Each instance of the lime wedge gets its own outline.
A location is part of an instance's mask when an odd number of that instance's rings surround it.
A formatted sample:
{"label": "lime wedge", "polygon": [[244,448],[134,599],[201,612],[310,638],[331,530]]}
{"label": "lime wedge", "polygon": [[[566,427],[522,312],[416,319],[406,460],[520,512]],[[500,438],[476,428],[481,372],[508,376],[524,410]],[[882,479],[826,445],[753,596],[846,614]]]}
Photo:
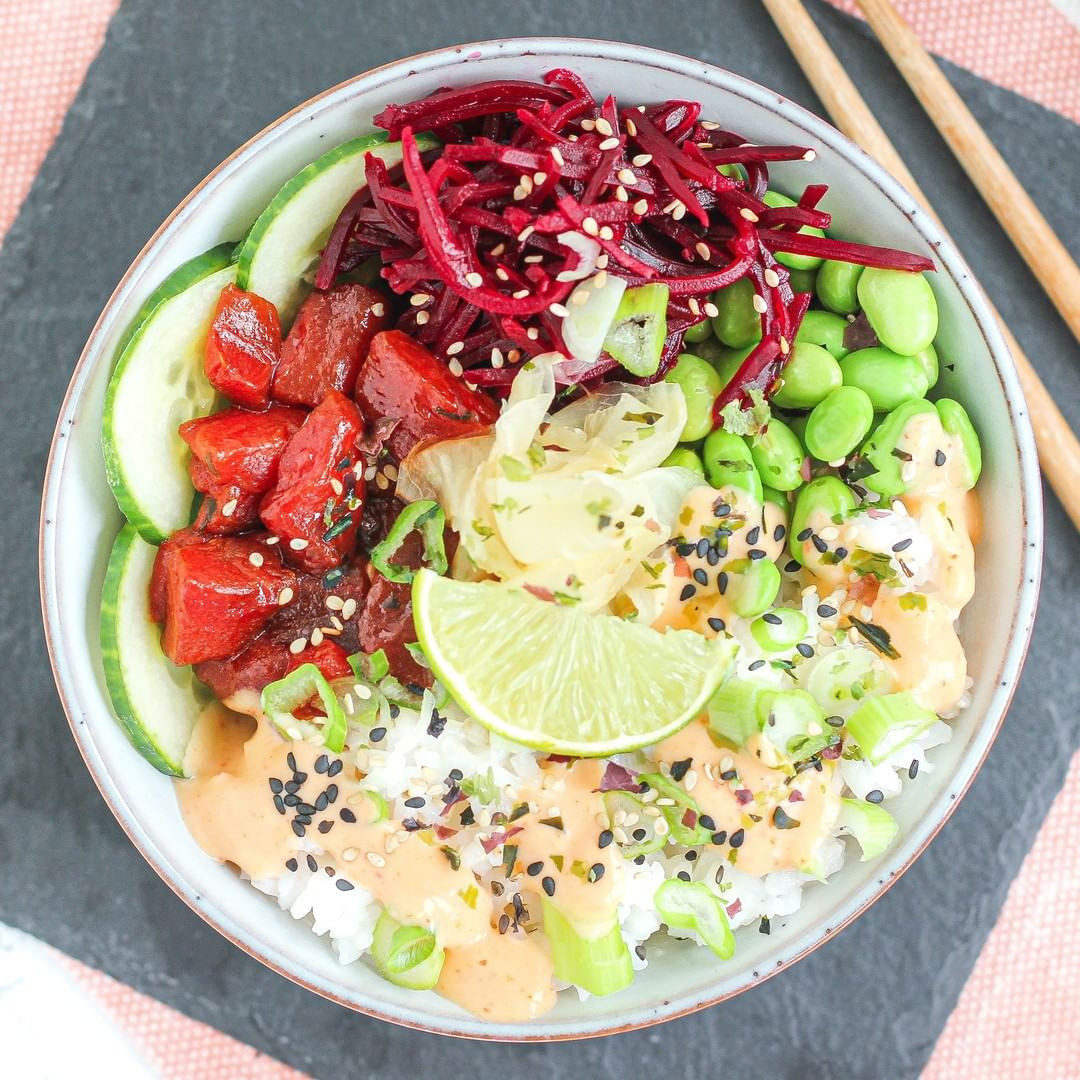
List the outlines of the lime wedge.
{"label": "lime wedge", "polygon": [[526,591],[494,582],[468,583],[445,578],[425,569],[416,574],[412,594],[414,621],[421,644],[434,672],[460,706],[485,727],[511,740],[542,751],[583,757],[606,756],[651,744],[682,728],[703,711],[707,701],[728,675],[737,645],[727,640],[708,639],[690,630],[661,632],[605,614],[593,614],[537,598]]}

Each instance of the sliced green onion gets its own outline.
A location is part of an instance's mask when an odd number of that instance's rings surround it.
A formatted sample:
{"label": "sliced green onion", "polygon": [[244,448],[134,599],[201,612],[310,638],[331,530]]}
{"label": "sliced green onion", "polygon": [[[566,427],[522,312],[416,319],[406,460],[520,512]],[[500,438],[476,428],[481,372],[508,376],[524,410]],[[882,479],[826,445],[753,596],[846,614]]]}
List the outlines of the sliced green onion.
{"label": "sliced green onion", "polygon": [[545,935],[550,945],[555,976],[562,981],[573,984],[597,996],[603,996],[622,990],[633,981],[633,969],[629,951],[621,934],[616,913],[612,911],[609,918],[583,932],[568,919],[553,900],[543,896],[542,903]]}
{"label": "sliced green onion", "polygon": [[891,845],[898,833],[899,827],[892,814],[879,805],[851,798],[841,798],[841,810],[837,823],[840,831],[852,835],[862,849],[861,861],[867,861],[880,855]]}
{"label": "sliced green onion", "polygon": [[322,730],[324,746],[338,754],[344,749],[344,742],[347,731],[347,721],[341,705],[325,677],[315,664],[308,663],[302,665],[283,678],[264,687],[260,701],[262,711],[281,732],[290,737],[295,730],[303,732],[314,730],[310,723],[296,718],[293,712],[317,694],[321,701],[326,717]]}
{"label": "sliced green onion", "polygon": [[[655,825],[658,818],[643,814],[645,804],[632,792],[614,790],[604,793],[603,800],[608,819],[612,826],[622,829],[628,838],[628,842],[619,846],[623,856],[630,859],[662,849],[667,841],[667,836],[656,834]],[[626,814],[627,818],[616,824],[615,818],[620,811]]]}
{"label": "sliced green onion", "polygon": [[367,788],[361,788],[362,793],[368,800],[372,808],[372,816],[367,823],[372,824],[388,820],[390,815],[389,810],[389,806],[386,800],[382,795],[375,791]]}
{"label": "sliced green onion", "polygon": [[444,951],[439,947],[434,933],[422,927],[403,925],[396,920],[384,909],[376,924],[372,945],[372,955],[379,974],[393,984],[410,990],[426,990],[435,986],[441,973],[445,958]]}
{"label": "sliced green onion", "polygon": [[767,611],[776,599],[782,582],[781,574],[775,563],[767,559],[753,560],[745,558],[732,561],[724,567],[727,582],[725,594],[732,609],[739,616],[752,619]]}
{"label": "sliced green onion", "polygon": [[750,631],[755,641],[762,650],[768,652],[780,652],[792,649],[808,633],[808,620],[801,610],[780,607],[764,613],[753,621],[750,626]]}
{"label": "sliced green onion", "polygon": [[627,289],[614,315],[614,322],[603,343],[603,349],[627,370],[637,376],[650,376],[658,370],[663,346],[667,336],[667,313],[670,291],[666,284],[650,284]]}
{"label": "sliced green onion", "polygon": [[414,569],[391,562],[392,556],[396,553],[410,533],[415,530],[420,532],[424,542],[424,559],[434,572],[441,575],[446,573],[448,566],[443,537],[445,525],[445,516],[441,507],[432,500],[419,500],[410,504],[401,512],[384,540],[371,551],[370,560],[375,569],[391,582],[411,584],[414,576]]}
{"label": "sliced green onion", "polygon": [[357,679],[372,685],[376,685],[389,674],[389,665],[386,653],[382,648],[371,654],[359,652],[348,657],[348,661]]}
{"label": "sliced green onion", "polygon": [[839,736],[825,721],[824,713],[813,697],[804,690],[764,691],[759,702],[759,719],[763,733],[782,756],[793,764],[807,759],[839,741]]}
{"label": "sliced green onion", "polygon": [[702,882],[687,882],[680,879],[669,879],[662,884],[655,894],[654,904],[663,921],[671,928],[695,930],[704,943],[721,959],[729,959],[734,955],[735,941],[722,901]]}
{"label": "sliced green onion", "polygon": [[574,359],[588,365],[599,359],[606,338],[614,323],[626,290],[626,281],[605,273],[602,286],[597,287],[598,276],[586,279],[576,286],[566,302],[568,313],[562,321],[562,334],[564,342]]}
{"label": "sliced green onion", "polygon": [[847,728],[851,737],[858,745],[864,757],[873,764],[879,764],[933,725],[938,719],[936,714],[918,704],[910,692],[902,692],[872,698],[865,700],[847,721]]}
{"label": "sliced green onion", "polygon": [[805,683],[806,688],[829,716],[848,717],[857,709],[861,701],[880,690],[889,688],[891,677],[887,672],[875,670],[873,653],[867,649],[843,648],[827,653],[815,662]]}
{"label": "sliced green onion", "polygon": [[707,708],[710,727],[715,734],[738,749],[743,747],[751,737],[761,730],[760,717],[762,713],[761,705],[763,696],[769,692],[766,687],[744,680],[730,679],[712,696]]}
{"label": "sliced green onion", "polygon": [[[672,800],[673,805],[657,805],[669,827],[671,838],[678,844],[689,847],[707,843],[711,833],[698,824],[702,811],[697,803],[680,784],[660,773],[641,773],[638,778],[658,793],[659,798]],[[693,816],[693,824],[688,826],[683,819],[689,814]]]}

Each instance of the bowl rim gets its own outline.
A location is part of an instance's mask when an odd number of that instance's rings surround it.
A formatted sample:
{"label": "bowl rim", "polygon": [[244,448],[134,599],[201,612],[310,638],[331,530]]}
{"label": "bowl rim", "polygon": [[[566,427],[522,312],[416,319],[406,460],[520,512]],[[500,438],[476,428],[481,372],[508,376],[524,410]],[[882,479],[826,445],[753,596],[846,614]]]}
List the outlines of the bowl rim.
{"label": "bowl rim", "polygon": [[[99,792],[131,842],[170,889],[203,920],[239,948],[290,981],[350,1009],[404,1027],[463,1038],[508,1042],[566,1041],[629,1032],[688,1015],[734,997],[801,959],[837,934],[879,899],[922,853],[950,817],[984,763],[1008,711],[1029,646],[1041,582],[1043,535],[1042,495],[1037,454],[1027,408],[1014,363],[983,292],[960,253],[905,188],[865,152],[825,120],[776,91],[720,66],[664,50],[606,39],[540,36],[485,40],[427,50],[366,70],[311,97],[262,128],[215,167],[180,201],[135,256],[102,309],[73,370],[50,442],[39,519],[39,592],[50,668],[76,745]],[[568,1021],[562,1029],[486,1024],[473,1018],[451,1023],[427,1020],[417,1008],[397,1016],[375,1001],[361,1001],[317,980],[254,932],[249,941],[226,911],[211,910],[171,864],[167,854],[147,837],[99,756],[86,725],[82,723],[62,641],[56,583],[57,533],[55,506],[68,454],[64,433],[93,366],[103,360],[100,345],[139,268],[163,242],[178,219],[215,180],[250,156],[270,135],[313,112],[325,99],[366,83],[396,83],[424,70],[452,69],[456,64],[499,56],[551,56],[567,61],[583,58],[629,62],[708,82],[796,123],[876,186],[906,217],[933,251],[968,307],[986,344],[1007,408],[1019,458],[1022,553],[1020,571],[1022,581],[991,700],[961,760],[963,781],[949,792],[943,791],[912,832],[921,837],[909,857],[874,884],[865,885],[849,899],[831,927],[814,926],[740,985],[666,1011],[656,1004],[637,1006],[638,1018],[589,1028]]]}

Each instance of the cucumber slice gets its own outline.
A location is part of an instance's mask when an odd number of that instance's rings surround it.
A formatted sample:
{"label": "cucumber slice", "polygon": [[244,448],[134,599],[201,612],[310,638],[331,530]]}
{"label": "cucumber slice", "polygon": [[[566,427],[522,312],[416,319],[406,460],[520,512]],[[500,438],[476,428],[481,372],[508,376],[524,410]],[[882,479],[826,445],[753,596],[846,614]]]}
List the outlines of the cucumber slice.
{"label": "cucumber slice", "polygon": [[189,668],[174,666],[161,651],[159,627],[149,618],[148,588],[157,548],[143,540],[134,526],[129,524],[122,529],[110,554],[102,595],[100,621],[101,650],[106,683],[116,716],[137,751],[158,770],[174,776],[184,776],[183,758],[192,730],[203,706],[204,692]]}
{"label": "cucumber slice", "polygon": [[193,490],[186,468],[188,451],[177,431],[180,422],[210,413],[217,398],[203,371],[205,339],[221,289],[234,279],[235,267],[229,262],[234,245],[230,243],[215,248],[179,267],[155,292],[156,303],[133,333],[122,352],[107,389],[102,426],[102,443],[107,477],[121,511],[148,542],[157,543],[189,523]]}
{"label": "cucumber slice", "polygon": [[[365,185],[364,155],[370,151],[392,168],[402,157],[400,142],[386,143],[387,133],[379,133],[350,140],[327,152],[288,181],[256,220],[239,251],[237,285],[276,304],[283,329],[287,329],[310,286],[309,278],[341,210],[357,190]],[[439,145],[431,136],[416,137],[421,152]]]}

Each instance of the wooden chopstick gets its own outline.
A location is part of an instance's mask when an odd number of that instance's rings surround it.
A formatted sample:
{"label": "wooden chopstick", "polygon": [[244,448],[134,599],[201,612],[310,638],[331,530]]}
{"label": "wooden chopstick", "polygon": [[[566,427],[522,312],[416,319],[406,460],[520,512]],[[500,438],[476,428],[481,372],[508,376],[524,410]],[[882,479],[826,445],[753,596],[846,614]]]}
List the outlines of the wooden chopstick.
{"label": "wooden chopstick", "polygon": [[[949,235],[931,205],[800,0],[762,0],[808,80],[839,129],[871,155],[918,199],[939,225],[945,235]],[[1027,403],[1044,474],[1075,525],[1080,530],[1080,443],[1002,318],[987,298],[1014,360]]]}
{"label": "wooden chopstick", "polygon": [[1076,337],[1080,340],[1080,269],[955,89],[889,0],[856,0],[866,19],[924,109]]}

